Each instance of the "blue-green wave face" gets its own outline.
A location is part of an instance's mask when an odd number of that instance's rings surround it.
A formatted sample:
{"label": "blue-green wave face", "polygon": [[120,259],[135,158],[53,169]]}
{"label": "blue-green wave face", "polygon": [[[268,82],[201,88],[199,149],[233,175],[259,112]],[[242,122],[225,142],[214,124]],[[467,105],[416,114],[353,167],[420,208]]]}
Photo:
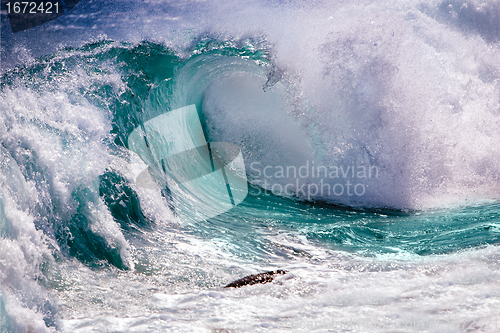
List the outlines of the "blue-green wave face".
{"label": "blue-green wave face", "polygon": [[[183,30],[177,33],[188,42],[172,46],[156,41],[122,42],[105,38],[76,47],[67,47],[2,72],[0,90],[0,229],[3,255],[0,266],[7,271],[0,301],[2,331],[60,329],[53,293],[70,298],[82,290],[89,292],[67,307],[82,317],[88,304],[102,304],[118,311],[120,297],[139,298],[141,311],[163,311],[148,298],[166,285],[177,293],[182,288],[215,288],[224,284],[223,280],[245,271],[242,266],[305,268],[331,269],[332,252],[354,258],[352,266],[335,263],[343,273],[368,260],[386,260],[387,272],[402,268],[407,260],[456,260],[461,254],[492,250],[494,258],[500,239],[500,131],[500,72],[496,37],[488,33],[477,45],[463,37],[450,49],[442,36],[425,29],[406,26],[406,21],[416,20],[424,26],[434,16],[438,25],[460,25],[463,18],[448,17],[442,4],[433,10],[423,6],[401,18],[402,33],[383,24],[392,15],[372,21],[356,21],[356,13],[348,14],[351,26],[320,37],[305,28],[311,17],[293,17],[305,32],[296,34],[297,44],[281,42],[257,33],[236,37]],[[23,326],[14,309],[30,309],[35,327]],[[308,287],[290,287],[289,297],[306,297],[310,287],[323,284],[313,280]],[[122,282],[139,287],[137,294],[114,297]],[[215,161],[220,143],[234,150],[228,160]],[[111,300],[106,299],[83,281],[94,278]],[[326,30],[340,18],[333,14],[318,24]],[[74,319],[64,330],[86,326]],[[191,112],[185,117],[169,117],[179,110]],[[480,37],[482,30],[475,26],[467,33]],[[220,194],[229,195],[223,207]],[[413,52],[394,51],[409,46]]]}
{"label": "blue-green wave face", "polygon": [[[308,132],[321,124],[307,124],[306,130],[292,113],[294,109],[286,102],[298,89],[270,61],[268,48],[251,40],[232,42],[206,39],[182,57],[163,45],[146,42],[135,45],[104,40],[75,49],[68,48],[38,60],[32,65],[7,71],[3,76],[2,86],[5,103],[4,157],[17,171],[19,182],[32,182],[39,200],[27,205],[37,213],[36,225],[49,228],[61,251],[93,265],[103,260],[127,270],[124,236],[110,238],[93,226],[101,209],[121,226],[119,234],[149,229],[155,223],[143,215],[136,190],[137,175],[127,177],[118,165],[123,162],[147,170],[130,150],[128,139],[135,128],[143,128],[148,121],[185,105],[196,105],[205,138],[209,142],[223,141],[238,145],[242,151],[251,190],[247,199],[229,212],[191,228],[210,237],[227,228],[237,237],[240,229],[231,224],[245,225],[246,234],[256,234],[247,247],[257,249],[265,246],[255,232],[263,225],[269,224],[280,230],[294,231],[326,246],[371,255],[387,253],[441,254],[498,242],[498,205],[490,204],[444,210],[418,211],[387,201],[392,196],[385,193],[386,187],[375,190],[380,200],[372,200],[366,190],[382,182],[388,167],[366,154],[360,157],[358,164],[321,164],[328,156]],[[23,93],[36,103],[36,109],[25,107],[21,113],[7,103],[18,99]],[[166,205],[176,214],[175,204],[168,186],[164,183],[152,186],[162,193]],[[194,207],[203,200],[185,188],[179,192]],[[332,190],[330,195],[317,191],[316,184]],[[199,164],[191,166],[196,173]],[[181,172],[189,173],[187,166]],[[351,188],[345,186],[351,180]]]}

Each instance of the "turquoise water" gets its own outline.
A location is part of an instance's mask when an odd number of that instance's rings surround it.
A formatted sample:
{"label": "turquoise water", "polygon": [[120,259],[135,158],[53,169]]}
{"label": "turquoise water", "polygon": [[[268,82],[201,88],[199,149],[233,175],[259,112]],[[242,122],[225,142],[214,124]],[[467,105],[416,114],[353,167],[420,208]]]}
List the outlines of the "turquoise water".
{"label": "turquoise water", "polygon": [[[415,255],[447,254],[473,248],[480,248],[490,244],[498,244],[498,235],[499,208],[498,204],[427,212],[407,212],[378,209],[352,209],[324,204],[299,202],[278,198],[270,194],[249,198],[242,204],[229,213],[209,221],[206,226],[197,226],[196,229],[208,238],[216,235],[220,237],[227,233],[235,238],[240,234],[248,235],[244,239],[238,238],[239,246],[234,250],[235,254],[242,252],[254,252],[267,253],[269,245],[255,242],[258,233],[272,233],[268,229],[299,233],[318,246],[355,253],[364,256],[374,256],[382,254]],[[242,250],[243,246],[247,251]]]}
{"label": "turquoise water", "polygon": [[[66,49],[55,55],[44,57],[34,65],[5,73],[2,81],[4,90],[13,87],[26,87],[40,94],[58,89],[52,83],[66,82],[77,69],[84,71],[91,81],[90,85],[71,87],[67,90],[71,104],[79,104],[85,101],[108,114],[112,129],[106,139],[108,150],[119,152],[126,147],[127,139],[132,130],[146,120],[181,105],[194,103],[198,109],[203,110],[202,100],[204,92],[211,81],[226,73],[249,72],[264,76],[270,66],[266,50],[257,48],[251,41],[244,41],[239,49],[235,43],[207,40],[197,44],[189,58],[182,59],[172,51],[160,45],[146,42],[136,46],[107,41],[87,45],[79,49]],[[201,224],[189,227],[197,235],[204,235],[208,239],[221,236],[221,230],[228,231],[226,235],[244,243],[249,253],[266,253],[266,244],[252,242],[259,233],[269,228],[297,232],[322,246],[369,255],[386,253],[443,254],[475,247],[498,243],[498,204],[449,209],[441,209],[424,212],[379,207],[355,208],[322,201],[310,202],[276,196],[270,191],[253,190],[244,202],[229,212]],[[68,246],[68,254],[86,262],[92,262],[97,259],[105,259],[120,268],[126,268],[118,254],[105,246],[99,237],[87,230],[89,223],[84,206],[92,192],[80,184],[71,194],[78,207],[68,222],[46,220],[45,224],[66,223],[69,228],[56,233],[57,241]],[[119,171],[110,168],[99,176],[99,195],[123,230],[130,231],[150,228],[155,224],[143,215],[137,195]],[[21,154],[19,145],[9,148],[25,178],[40,181],[44,179],[43,168],[37,161],[33,149],[26,147]],[[59,136],[62,141],[71,140],[55,128],[36,119],[36,115],[27,122],[23,118],[20,124],[28,123]],[[98,82],[112,73],[119,75],[119,82]],[[166,102],[144,108],[152,100]],[[233,253],[247,253],[238,246]],[[46,208],[58,212],[58,206],[54,206]],[[67,232],[74,236],[68,243]]]}
{"label": "turquoise water", "polygon": [[[406,331],[448,332],[497,330],[499,290],[498,245],[500,241],[498,94],[497,41],[486,32],[486,41],[456,37],[456,30],[442,30],[444,37],[435,36],[428,18],[439,12],[438,25],[450,20],[442,6],[403,11],[402,17],[410,25],[415,53],[393,51],[407,37],[387,38],[397,34],[382,15],[372,19],[377,28],[363,39],[352,28],[373,23],[355,21],[356,13],[365,18],[365,8],[325,17],[325,25],[339,17],[354,16],[338,29],[345,35],[328,35],[318,43],[315,33],[296,34],[297,48],[257,34],[232,38],[186,29],[178,31],[182,45],[170,46],[153,38],[123,43],[104,36],[76,47],[67,46],[4,70],[1,75],[0,135],[2,270],[1,329],[8,332],[177,331],[336,331],[383,332],[390,328]],[[181,193],[183,202],[198,208],[203,203],[197,193],[160,186],[146,188],[136,179],[149,166],[127,147],[132,131],[158,116],[189,105],[196,107],[206,141],[231,143],[241,149],[248,181],[248,196],[231,210],[207,220],[196,220],[171,194]],[[242,276],[271,269],[286,269],[290,273],[269,284],[225,291],[221,287]],[[300,192],[302,184],[342,189],[342,193]],[[279,174],[279,170],[306,168],[307,174]],[[311,13],[296,24],[303,26],[318,13],[311,9]],[[359,175],[358,171],[372,168],[377,172]],[[464,17],[449,24],[462,27]],[[319,177],[320,166],[329,170]],[[462,46],[466,55],[456,55]]]}

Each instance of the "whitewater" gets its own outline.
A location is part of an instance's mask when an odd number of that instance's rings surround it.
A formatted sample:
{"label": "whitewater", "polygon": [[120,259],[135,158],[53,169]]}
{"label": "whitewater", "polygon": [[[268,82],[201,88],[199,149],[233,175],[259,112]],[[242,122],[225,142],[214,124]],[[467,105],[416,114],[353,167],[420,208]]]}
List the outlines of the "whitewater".
{"label": "whitewater", "polygon": [[[0,332],[496,332],[500,331],[500,3],[494,0],[286,1],[83,1],[59,18],[27,30],[13,33],[3,4],[1,28],[0,137]],[[275,270],[288,271],[268,283],[232,288],[223,287],[247,275]]]}

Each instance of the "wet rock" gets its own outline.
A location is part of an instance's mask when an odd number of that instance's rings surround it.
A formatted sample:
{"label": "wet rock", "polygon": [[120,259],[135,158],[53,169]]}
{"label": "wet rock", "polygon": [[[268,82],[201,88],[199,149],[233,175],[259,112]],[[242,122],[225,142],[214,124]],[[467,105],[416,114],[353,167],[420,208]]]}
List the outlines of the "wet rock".
{"label": "wet rock", "polygon": [[253,274],[232,282],[223,288],[237,288],[248,285],[252,285],[261,283],[262,284],[270,282],[278,275],[283,275],[289,272],[283,270],[278,270],[274,271],[270,271],[262,273],[257,274]]}

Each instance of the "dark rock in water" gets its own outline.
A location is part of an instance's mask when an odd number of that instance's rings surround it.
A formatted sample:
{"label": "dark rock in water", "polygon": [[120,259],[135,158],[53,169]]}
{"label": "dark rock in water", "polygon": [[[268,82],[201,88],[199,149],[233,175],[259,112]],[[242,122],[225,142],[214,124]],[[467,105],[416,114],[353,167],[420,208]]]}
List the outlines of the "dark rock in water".
{"label": "dark rock in water", "polygon": [[265,283],[270,282],[274,279],[276,275],[283,275],[288,272],[284,270],[277,270],[275,271],[271,271],[257,274],[253,274],[245,277],[241,279],[235,281],[225,286],[224,288],[238,288],[247,285],[252,285],[260,283],[264,284]]}

